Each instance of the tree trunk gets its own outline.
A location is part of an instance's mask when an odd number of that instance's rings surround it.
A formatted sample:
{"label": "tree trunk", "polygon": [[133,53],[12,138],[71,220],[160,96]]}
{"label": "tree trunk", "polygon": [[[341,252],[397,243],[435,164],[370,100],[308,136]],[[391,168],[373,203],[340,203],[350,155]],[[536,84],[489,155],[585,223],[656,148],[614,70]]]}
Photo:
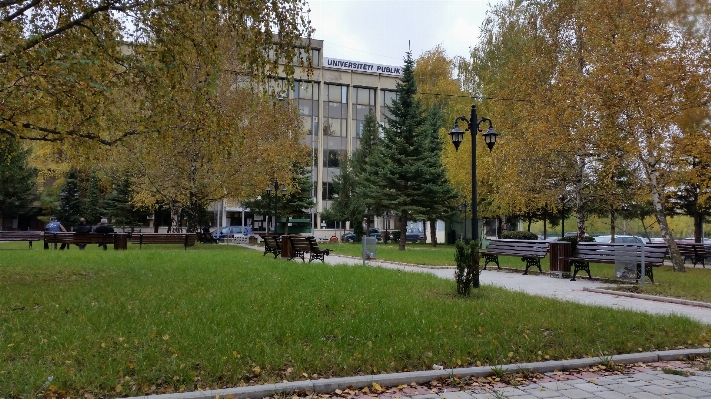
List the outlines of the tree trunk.
{"label": "tree trunk", "polygon": [[[578,170],[578,180],[575,185],[575,191],[573,195],[575,196],[575,215],[578,219],[578,241],[582,241],[585,236],[585,223],[588,219],[588,215],[585,206],[585,185],[583,180],[585,164],[583,161],[579,161]],[[566,235],[564,231],[562,235]]]}
{"label": "tree trunk", "polygon": [[615,219],[615,213],[612,209],[610,212],[610,228],[611,242],[614,243],[615,241],[615,234],[616,230]]}
{"label": "tree trunk", "polygon": [[703,230],[703,217],[702,213],[697,211],[694,215],[694,239],[696,243],[700,243],[702,242]]}
{"label": "tree trunk", "polygon": [[404,210],[401,214],[400,219],[400,233],[399,250],[405,250],[407,227],[408,215],[408,211]]}
{"label": "tree trunk", "polygon": [[436,247],[437,245],[436,224],[436,220],[431,220],[429,221],[430,227],[430,231],[431,243],[433,247]]}
{"label": "tree trunk", "polygon": [[289,221],[290,217],[288,215],[285,220],[284,229],[284,235],[288,235],[289,234],[288,231]]}
{"label": "tree trunk", "polygon": [[170,211],[171,223],[168,229],[168,233],[178,233],[182,232],[180,224],[180,217],[181,209],[176,201],[172,199],[170,201]]}
{"label": "tree trunk", "polygon": [[675,242],[673,237],[666,218],[664,206],[663,187],[660,187],[659,177],[659,173],[653,160],[642,159],[645,171],[650,185],[652,197],[652,201],[656,219],[663,237],[668,247],[674,271],[685,271],[683,259]]}

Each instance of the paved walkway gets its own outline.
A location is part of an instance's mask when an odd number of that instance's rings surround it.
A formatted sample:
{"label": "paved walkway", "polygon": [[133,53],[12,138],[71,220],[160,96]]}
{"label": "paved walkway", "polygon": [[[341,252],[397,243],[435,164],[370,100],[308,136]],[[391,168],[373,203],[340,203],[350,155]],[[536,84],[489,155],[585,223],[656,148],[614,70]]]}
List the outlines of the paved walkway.
{"label": "paved walkway", "polygon": [[[618,355],[611,358],[616,364],[630,364],[616,371],[600,366],[601,360],[592,358],[507,365],[500,369],[515,374],[527,371],[515,377],[494,378],[490,367],[436,370],[290,382],[207,391],[151,396],[145,398],[158,399],[187,399],[210,398],[255,399],[269,397],[277,399],[297,398],[312,399],[342,398],[349,399],[620,399],[711,399],[711,349],[695,349]],[[711,309],[584,290],[604,288],[613,285],[585,280],[573,281],[551,277],[487,270],[482,273],[481,282],[531,294],[594,305],[628,309],[657,314],[675,314],[687,316],[711,325]],[[453,279],[453,269],[416,267],[388,262],[374,261],[368,265],[402,270],[406,272],[424,272],[448,279]],[[332,255],[325,258],[328,264],[362,265],[361,259]],[[706,357],[694,362],[677,360],[696,356]],[[260,247],[246,246],[255,250]]]}

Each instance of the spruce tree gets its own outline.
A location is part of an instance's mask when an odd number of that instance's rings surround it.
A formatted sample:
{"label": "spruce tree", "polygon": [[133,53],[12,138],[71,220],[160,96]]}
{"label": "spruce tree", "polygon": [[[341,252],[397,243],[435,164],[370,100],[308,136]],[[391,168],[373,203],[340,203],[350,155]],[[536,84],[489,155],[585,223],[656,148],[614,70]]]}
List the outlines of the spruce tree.
{"label": "spruce tree", "polygon": [[90,225],[99,223],[102,216],[106,216],[101,203],[99,181],[95,171],[91,171],[89,178],[87,193],[86,204],[84,208],[84,217]]}
{"label": "spruce tree", "polygon": [[71,168],[65,176],[65,184],[60,193],[59,220],[68,231],[74,226],[78,225],[80,216],[83,210],[82,201],[80,197],[79,175],[77,170],[75,168]]}
{"label": "spruce tree", "polygon": [[[322,218],[329,220],[349,221],[353,224],[354,228],[359,225],[358,221],[363,217],[366,207],[364,200],[357,192],[358,184],[358,177],[355,170],[355,155],[354,158],[342,157],[340,164],[340,174],[333,178],[333,182],[334,192],[338,194],[338,197],[334,199],[330,208],[326,209],[322,212]],[[360,150],[358,148],[356,155]]]}
{"label": "spruce tree", "polygon": [[284,234],[288,234],[288,224],[290,218],[295,217],[303,216],[308,213],[311,208],[315,205],[312,195],[312,180],[310,171],[302,164],[294,164],[292,167],[292,177],[294,184],[291,189],[288,189],[286,195],[279,194],[278,213],[280,217],[286,217],[284,228]]}
{"label": "spruce tree", "polygon": [[[384,134],[382,143],[369,160],[364,175],[363,193],[377,210],[393,209],[399,216],[401,238],[406,236],[407,222],[415,215],[422,215],[430,202],[423,190],[423,185],[417,182],[426,174],[429,164],[428,158],[433,156],[427,149],[428,140],[422,137],[425,120],[420,102],[415,96],[417,92],[412,55],[408,51],[402,77],[396,85],[397,98],[387,107],[393,117],[386,116],[388,124],[383,129]],[[405,250],[405,240],[400,239],[399,250]]]}
{"label": "spruce tree", "polygon": [[424,209],[421,215],[423,219],[429,221],[431,242],[436,247],[436,220],[443,219],[452,214],[452,210],[456,207],[455,203],[459,195],[457,191],[450,183],[447,177],[447,172],[442,163],[442,150],[443,144],[439,132],[443,124],[443,115],[441,106],[435,105],[427,110],[426,121],[421,136],[422,146],[429,155],[425,160],[425,167],[422,174],[416,183],[421,185],[422,193],[427,200],[424,205]]}
{"label": "spruce tree", "polygon": [[36,180],[38,173],[37,169],[29,166],[29,159],[30,151],[23,148],[21,142],[13,136],[0,136],[0,214],[4,217],[13,218],[19,215],[24,215],[31,214],[34,210],[32,205],[36,198]]}

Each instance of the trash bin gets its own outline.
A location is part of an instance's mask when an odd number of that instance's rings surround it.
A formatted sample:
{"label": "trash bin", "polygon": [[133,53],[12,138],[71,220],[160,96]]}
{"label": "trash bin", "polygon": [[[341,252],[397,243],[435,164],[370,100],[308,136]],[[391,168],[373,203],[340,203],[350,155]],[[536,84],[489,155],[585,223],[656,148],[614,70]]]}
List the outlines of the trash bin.
{"label": "trash bin", "polygon": [[291,259],[295,257],[292,253],[291,242],[288,235],[284,235],[282,236],[281,237],[281,248],[282,246],[281,257],[284,258]]}
{"label": "trash bin", "polygon": [[564,241],[550,242],[550,264],[549,268],[552,277],[554,275],[557,277],[563,277],[571,273],[570,266],[568,259],[571,255],[571,243]]}
{"label": "trash bin", "polygon": [[128,233],[115,233],[114,236],[114,249],[117,250],[127,250]]}

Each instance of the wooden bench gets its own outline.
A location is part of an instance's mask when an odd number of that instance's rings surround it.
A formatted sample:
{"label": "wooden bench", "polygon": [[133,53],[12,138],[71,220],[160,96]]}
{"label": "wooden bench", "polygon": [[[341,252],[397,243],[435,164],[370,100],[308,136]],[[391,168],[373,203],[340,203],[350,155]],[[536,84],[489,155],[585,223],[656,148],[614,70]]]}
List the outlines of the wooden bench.
{"label": "wooden bench", "polygon": [[31,250],[33,241],[38,241],[42,240],[43,236],[43,231],[0,231],[0,241],[27,241]]}
{"label": "wooden bench", "polygon": [[143,244],[182,244],[186,250],[189,246],[194,246],[197,240],[197,236],[193,233],[132,233],[132,243],[134,244],[139,243],[139,249],[141,249]]}
{"label": "wooden bench", "polygon": [[[620,257],[619,251],[634,251],[629,247],[636,247],[635,253],[636,263],[636,280],[642,279],[641,266],[642,254],[641,245],[629,244],[586,242],[578,242],[576,253],[568,259],[570,266],[575,267],[571,281],[575,281],[576,276],[579,271],[586,271],[590,279],[592,278],[589,267],[589,262],[598,263],[615,264],[616,260],[616,256]],[[653,267],[662,265],[667,252],[667,248],[666,244],[648,244],[644,246],[645,275],[653,283]]]}
{"label": "wooden bench", "polygon": [[218,239],[213,237],[211,234],[198,231],[196,234],[197,238],[200,243],[213,244],[218,244],[219,240]]}
{"label": "wooden bench", "polygon": [[309,244],[310,250],[310,258],[309,262],[316,260],[321,260],[323,264],[325,261],[325,256],[327,256],[331,253],[329,249],[321,249],[319,248],[315,237],[309,236],[307,239]]}
{"label": "wooden bench", "polygon": [[305,254],[310,251],[310,247],[309,242],[306,237],[298,236],[287,236],[290,241],[291,247],[291,252],[288,261],[297,258],[301,258],[304,263],[305,261]]}
{"label": "wooden bench", "polygon": [[97,244],[106,248],[106,244],[116,245],[116,239],[117,233],[87,233],[65,232],[44,232],[44,239],[47,244],[55,244],[55,249],[57,244],[66,244],[68,250],[72,244]]}
{"label": "wooden bench", "polygon": [[263,256],[269,253],[273,253],[275,260],[281,253],[281,242],[279,236],[263,236],[264,244],[264,252]]}
{"label": "wooden bench", "polygon": [[492,262],[496,264],[499,270],[500,268],[498,257],[499,255],[520,257],[522,261],[526,262],[526,267],[523,274],[527,275],[530,267],[535,266],[538,268],[540,273],[543,273],[540,262],[541,259],[545,257],[548,252],[549,246],[548,242],[535,240],[498,239],[500,240],[490,240],[488,247],[480,253],[485,258],[485,263],[483,269],[486,270],[488,263]]}
{"label": "wooden bench", "polygon": [[704,269],[705,267],[705,260],[707,257],[711,257],[711,245],[706,245],[702,243],[677,243],[677,245],[685,263],[688,259],[692,261],[694,268],[697,263],[701,263]]}

